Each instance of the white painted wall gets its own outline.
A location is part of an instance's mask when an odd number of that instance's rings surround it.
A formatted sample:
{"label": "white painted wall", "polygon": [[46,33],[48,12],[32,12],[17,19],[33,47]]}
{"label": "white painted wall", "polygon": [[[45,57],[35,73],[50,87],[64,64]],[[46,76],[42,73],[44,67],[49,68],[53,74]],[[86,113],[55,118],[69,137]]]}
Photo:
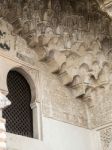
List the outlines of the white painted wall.
{"label": "white painted wall", "polygon": [[43,117],[43,142],[39,141],[35,139],[32,139],[16,135],[11,134],[7,134],[8,136],[7,144],[8,150],[47,150],[100,150],[100,148],[97,141],[99,140],[99,136],[98,136],[97,132],[92,131],[78,127],[75,127],[75,126],[51,119]]}
{"label": "white painted wall", "polygon": [[22,136],[11,134],[7,133],[7,139],[8,137],[7,142],[7,150],[49,150],[51,149],[47,148],[47,146],[41,141],[35,139],[29,138]]}
{"label": "white painted wall", "polygon": [[100,146],[99,133],[95,131],[91,131],[83,128],[78,127],[65,123],[53,120],[54,119],[43,118],[43,128],[44,142],[53,150],[100,150]]}

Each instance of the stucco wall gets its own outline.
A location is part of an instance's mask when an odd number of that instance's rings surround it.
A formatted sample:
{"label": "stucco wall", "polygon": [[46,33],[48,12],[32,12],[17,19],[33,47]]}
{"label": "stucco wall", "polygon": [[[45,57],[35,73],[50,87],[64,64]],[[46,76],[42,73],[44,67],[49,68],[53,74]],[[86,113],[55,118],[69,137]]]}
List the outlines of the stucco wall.
{"label": "stucco wall", "polygon": [[[16,67],[19,68],[25,69],[28,74],[32,76],[35,86],[37,90],[35,100],[40,102],[42,105],[42,113],[46,117],[48,117],[75,125],[85,127],[95,128],[104,124],[107,124],[112,121],[112,115],[111,108],[112,104],[111,100],[112,94],[111,90],[112,88],[112,72],[111,61],[112,57],[110,53],[110,48],[107,56],[107,48],[102,46],[107,45],[108,39],[102,38],[99,33],[94,36],[93,32],[89,32],[87,35],[85,32],[78,32],[78,36],[82,37],[78,42],[74,37],[75,31],[72,40],[74,41],[71,50],[67,51],[71,47],[66,47],[70,40],[69,36],[63,35],[62,37],[61,32],[59,37],[53,35],[50,39],[50,44],[46,44],[44,45],[48,45],[48,50],[45,57],[43,56],[42,47],[36,47],[35,51],[28,46],[26,41],[21,36],[17,36],[13,31],[13,27],[7,22],[0,19],[1,34],[6,33],[5,37],[1,37],[1,42],[2,46],[6,42],[10,48],[10,50],[0,47],[0,68],[4,68],[0,70],[0,88],[3,92],[7,94],[8,92],[6,81],[8,71]],[[51,123],[54,131],[53,135],[55,138],[55,128],[59,127],[58,128],[58,132],[62,134],[57,134],[57,139],[54,144],[58,144],[58,138],[64,139],[69,143],[66,145],[62,145],[66,148],[73,144],[73,148],[78,148],[82,149],[79,144],[75,145],[72,139],[79,136],[78,141],[82,141],[86,139],[85,143],[82,143],[83,146],[86,142],[89,147],[83,147],[83,150],[88,148],[90,150],[90,146],[88,144],[90,141],[90,136],[87,130],[77,130],[81,128],[74,127],[75,134],[74,135],[72,131],[73,125],[69,128],[62,130],[65,124],[60,123],[55,125],[48,121],[48,122],[44,120],[43,122],[45,138],[48,143],[52,139],[50,135],[47,138],[45,133],[47,133],[51,128]],[[47,58],[49,61],[39,61],[42,54],[42,58]],[[56,53],[54,53],[51,60],[52,49],[55,47]],[[107,137],[111,141],[111,135],[104,134],[104,138]],[[70,81],[63,83],[66,77],[70,78]],[[47,40],[48,36],[47,32],[43,40],[43,41]],[[66,131],[68,135],[67,139],[65,139],[64,131]],[[60,42],[54,45],[53,41],[56,41],[54,40],[56,40]],[[91,27],[93,25],[92,21],[89,25],[91,31]],[[81,77],[81,81],[77,79],[77,75]],[[57,69],[59,74],[51,74],[57,71]],[[66,62],[66,67],[61,65]],[[62,43],[61,37],[65,38]],[[58,52],[58,50],[62,50],[62,52]],[[64,62],[59,62],[64,59]],[[63,77],[63,74],[68,76]],[[71,87],[67,86],[69,82],[70,86]],[[49,143],[51,146],[52,148],[52,143]],[[94,27],[98,30],[97,26]],[[79,17],[78,20],[82,20]],[[80,35],[84,34],[83,37]],[[85,109],[85,104],[86,106],[87,109]],[[84,41],[83,43],[80,41]],[[100,44],[104,43],[104,45]],[[49,53],[49,60],[48,58]],[[45,126],[48,125],[48,127]]]}
{"label": "stucco wall", "polygon": [[64,123],[50,119],[46,118],[43,118],[43,136],[44,142],[48,145],[49,145],[52,150],[85,150],[100,150],[100,143],[98,143],[99,139],[99,133],[94,131],[92,131],[82,128],[74,126]]}
{"label": "stucco wall", "polygon": [[38,150],[60,150],[100,150],[100,145],[98,145],[99,137],[97,132],[91,131],[83,128],[77,127],[51,119],[43,117],[43,141],[39,141],[35,139],[32,139],[16,135],[8,134],[8,138],[7,142],[8,150]]}
{"label": "stucco wall", "polygon": [[85,107],[85,103],[79,99],[76,99],[71,93],[69,89],[65,86],[63,86],[55,75],[51,75],[50,73],[46,72],[47,73],[43,72],[40,71],[40,76],[39,80],[40,84],[39,91],[39,99],[41,99],[43,108],[42,110],[45,117],[47,117],[54,118],[54,119],[68,123],[70,123],[74,125],[87,128],[87,116]]}
{"label": "stucco wall", "polygon": [[53,75],[50,71],[48,66],[44,63],[39,61],[38,56],[38,55],[33,49],[29,48],[25,40],[21,37],[17,35],[15,39],[15,37],[12,33],[13,31],[13,27],[7,22],[1,19],[0,18],[0,23],[1,23],[0,27],[2,32],[6,32],[6,35],[3,43],[5,40],[10,42],[10,51],[4,50],[0,47],[0,64],[1,68],[4,68],[4,71],[0,71],[2,75],[1,76],[0,78],[4,78],[0,80],[0,88],[3,90],[8,90],[7,87],[6,80],[8,71],[16,67],[20,68],[19,67],[24,69],[27,64],[28,68],[26,69],[28,73],[32,77],[36,88],[37,86],[38,90],[36,93],[35,99],[39,101],[40,102],[42,102],[43,108],[42,110],[45,116],[57,119],[58,120],[66,122],[83,127],[87,127],[87,118],[85,106],[83,102],[79,99],[75,98],[74,94],[72,94],[71,90],[62,84],[57,75]]}
{"label": "stucco wall", "polygon": [[35,139],[33,139],[21,136],[7,133],[8,138],[7,141],[7,149],[10,150],[49,150],[51,149],[47,148],[48,147],[44,145],[44,143]]}

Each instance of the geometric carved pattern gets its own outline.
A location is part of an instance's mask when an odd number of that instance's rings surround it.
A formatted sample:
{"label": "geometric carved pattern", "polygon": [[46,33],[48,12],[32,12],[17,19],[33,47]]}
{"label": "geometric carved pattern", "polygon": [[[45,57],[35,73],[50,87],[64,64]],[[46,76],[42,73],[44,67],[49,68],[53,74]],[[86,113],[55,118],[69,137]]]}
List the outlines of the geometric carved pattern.
{"label": "geometric carved pattern", "polygon": [[112,126],[108,127],[100,131],[102,144],[103,150],[110,150],[111,146],[110,148],[111,145],[110,144],[112,141]]}
{"label": "geometric carved pattern", "polygon": [[12,104],[8,108],[4,109],[3,114],[3,116],[6,120],[6,128],[7,132],[8,132],[20,135],[31,137],[33,137],[32,117],[32,111],[30,107],[31,95],[30,88],[27,82],[23,76],[17,72],[15,71],[10,71],[8,75],[7,81],[9,92],[8,96],[7,96],[10,100]]}

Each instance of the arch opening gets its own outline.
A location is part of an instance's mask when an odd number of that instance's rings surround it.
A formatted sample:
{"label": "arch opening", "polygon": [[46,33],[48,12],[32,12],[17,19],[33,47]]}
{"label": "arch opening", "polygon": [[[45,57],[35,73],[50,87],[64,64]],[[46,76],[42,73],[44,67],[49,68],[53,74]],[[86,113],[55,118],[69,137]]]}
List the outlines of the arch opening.
{"label": "arch opening", "polygon": [[33,137],[33,120],[32,111],[30,105],[32,97],[31,93],[31,89],[30,86],[25,78],[22,74],[15,70],[10,70],[7,77],[7,84],[9,92],[9,94],[7,96],[10,100],[12,104],[7,108],[3,110],[3,117],[7,120],[6,125],[6,131],[10,133],[16,134],[29,137]]}

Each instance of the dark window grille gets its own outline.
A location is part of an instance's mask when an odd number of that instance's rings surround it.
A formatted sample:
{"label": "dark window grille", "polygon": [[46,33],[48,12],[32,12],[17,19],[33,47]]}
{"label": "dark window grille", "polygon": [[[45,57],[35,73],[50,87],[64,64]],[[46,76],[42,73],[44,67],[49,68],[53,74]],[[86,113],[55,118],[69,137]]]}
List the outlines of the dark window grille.
{"label": "dark window grille", "polygon": [[8,108],[4,109],[3,113],[3,117],[6,118],[6,128],[7,132],[12,133],[29,137],[33,137],[32,112],[31,107],[30,109],[31,95],[31,91],[29,85],[26,80],[21,74],[16,71],[11,71],[8,73],[7,82],[9,93],[7,96],[11,102],[12,104]]}

